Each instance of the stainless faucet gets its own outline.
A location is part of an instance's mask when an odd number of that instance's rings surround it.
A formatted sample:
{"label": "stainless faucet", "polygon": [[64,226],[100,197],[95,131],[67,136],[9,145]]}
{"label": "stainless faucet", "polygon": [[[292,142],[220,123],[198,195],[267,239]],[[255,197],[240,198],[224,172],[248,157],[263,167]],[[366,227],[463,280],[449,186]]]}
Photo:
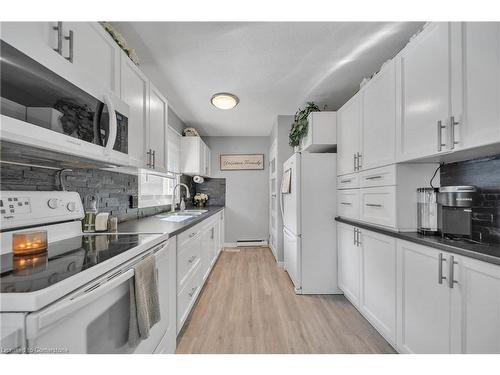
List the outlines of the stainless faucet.
{"label": "stainless faucet", "polygon": [[[186,190],[186,198],[190,198],[190,194],[189,189],[187,185],[183,183],[179,183],[173,187],[173,194],[171,208],[171,212],[175,212],[176,204],[176,196],[175,191],[176,193],[176,188],[182,185]],[[179,195],[180,193],[180,187],[179,189]]]}

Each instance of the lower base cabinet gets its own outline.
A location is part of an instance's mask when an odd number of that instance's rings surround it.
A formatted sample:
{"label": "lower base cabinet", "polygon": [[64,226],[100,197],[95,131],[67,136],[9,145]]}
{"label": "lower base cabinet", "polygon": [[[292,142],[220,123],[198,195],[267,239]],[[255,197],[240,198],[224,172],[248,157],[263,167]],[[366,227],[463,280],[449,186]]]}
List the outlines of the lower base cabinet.
{"label": "lower base cabinet", "polygon": [[177,335],[181,331],[217,259],[222,247],[221,224],[223,227],[224,221],[224,210],[208,218],[204,221],[190,228],[177,236],[177,315]]}
{"label": "lower base cabinet", "polygon": [[396,239],[374,232],[364,230],[360,230],[360,245],[361,251],[360,255],[361,261],[361,288],[360,309],[364,315],[386,340],[394,346],[396,341]]}
{"label": "lower base cabinet", "polygon": [[500,266],[388,236],[338,222],[339,285],[345,295],[366,318],[397,351],[404,353],[474,353],[479,354],[500,353]]}

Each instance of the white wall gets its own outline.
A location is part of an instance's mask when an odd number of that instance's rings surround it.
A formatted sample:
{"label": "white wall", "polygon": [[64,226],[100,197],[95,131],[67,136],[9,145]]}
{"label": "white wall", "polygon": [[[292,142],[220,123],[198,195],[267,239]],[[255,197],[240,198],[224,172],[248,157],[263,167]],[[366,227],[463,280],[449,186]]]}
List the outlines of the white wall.
{"label": "white wall", "polygon": [[[260,239],[267,241],[269,234],[269,198],[268,194],[269,184],[268,156],[269,144],[269,137],[204,137],[203,139],[211,150],[211,160],[212,178],[226,178],[225,242],[230,243],[242,240]],[[264,170],[250,171],[221,171],[219,160],[221,154],[257,154],[264,154]]]}

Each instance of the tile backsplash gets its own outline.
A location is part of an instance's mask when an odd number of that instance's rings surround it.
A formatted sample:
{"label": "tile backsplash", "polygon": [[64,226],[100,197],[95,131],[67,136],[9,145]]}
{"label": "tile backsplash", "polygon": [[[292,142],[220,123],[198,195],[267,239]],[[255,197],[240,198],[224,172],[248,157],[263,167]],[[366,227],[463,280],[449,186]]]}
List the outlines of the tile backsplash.
{"label": "tile backsplash", "polygon": [[216,206],[225,205],[226,197],[226,178],[205,178],[203,183],[201,184],[194,183],[192,177],[188,176],[181,176],[181,182],[185,183],[189,187],[191,196],[193,196],[197,193],[204,193],[208,195],[209,199],[206,205],[211,205]]}
{"label": "tile backsplash", "polygon": [[483,241],[493,243],[500,243],[500,155],[495,156],[454,163],[446,164],[440,169],[441,186],[456,185],[473,185],[479,188],[480,194],[480,198],[477,206],[473,208],[473,239],[478,240],[482,237]]}
{"label": "tile backsplash", "polygon": [[[138,209],[129,208],[129,196],[138,194],[138,185],[137,176],[115,172],[93,169],[75,169],[63,173],[63,182],[66,190],[78,192],[83,200],[90,193],[98,198],[98,207],[99,211],[109,212],[113,215],[117,216],[119,221],[123,221],[151,215],[169,209],[170,205]],[[1,163],[0,168],[0,190],[25,190],[29,191],[40,190],[60,190],[59,174],[57,170]]]}

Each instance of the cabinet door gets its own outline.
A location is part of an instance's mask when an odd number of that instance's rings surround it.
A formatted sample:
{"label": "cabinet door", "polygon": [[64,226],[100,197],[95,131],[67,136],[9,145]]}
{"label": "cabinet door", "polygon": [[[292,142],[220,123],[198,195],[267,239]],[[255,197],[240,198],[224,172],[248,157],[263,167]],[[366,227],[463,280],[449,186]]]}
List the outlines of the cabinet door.
{"label": "cabinet door", "polygon": [[205,173],[206,177],[210,177],[211,173],[211,152],[209,148],[205,144]]}
{"label": "cabinet door", "polygon": [[360,252],[359,248],[355,243],[355,227],[344,224],[337,223],[338,247],[338,261],[339,281],[338,279],[339,288],[343,291],[345,295],[355,306],[359,306],[360,288]]}
{"label": "cabinet door", "polygon": [[450,104],[451,100],[450,63],[450,23],[432,23],[405,48],[398,59],[398,77],[400,81],[398,85],[401,89],[401,93],[398,98],[401,110],[401,122],[397,129],[397,152],[399,161],[428,156],[448,151],[447,133],[446,128],[451,112]]}
{"label": "cabinet door", "polygon": [[359,143],[360,144],[361,111],[360,94],[358,93],[352,98],[338,111],[337,116],[338,123],[337,132],[338,139],[337,152],[337,174],[342,175],[354,172],[355,170],[355,164],[354,155],[360,151]]}
{"label": "cabinet door", "polygon": [[395,162],[396,104],[395,63],[393,59],[386,67],[363,88],[363,100],[362,155],[362,169],[368,169],[391,164]]}
{"label": "cabinet door", "polygon": [[202,232],[200,237],[201,243],[201,269],[203,277],[203,280],[206,280],[210,271],[212,261],[211,257],[212,253],[211,247],[212,241],[212,232],[211,227],[206,227]]}
{"label": "cabinet door", "polygon": [[468,22],[462,24],[463,84],[463,106],[464,110],[462,122],[456,113],[458,123],[455,127],[455,140],[457,148],[468,148],[500,142],[500,22]]}
{"label": "cabinet door", "polygon": [[399,351],[407,353],[451,353],[450,339],[451,335],[450,324],[450,290],[446,278],[439,284],[439,254],[443,255],[442,268],[442,276],[448,278],[448,255],[432,248],[404,241],[398,240],[397,256],[398,262],[397,328],[397,344]]}
{"label": "cabinet door", "polygon": [[482,354],[491,353],[500,353],[500,266],[465,257],[455,257],[456,262],[454,279],[459,283],[454,286],[455,293],[454,297],[458,302],[458,308],[453,309],[453,330],[460,333],[458,338],[459,344],[457,352]]}
{"label": "cabinet door", "polygon": [[212,228],[212,242],[211,246],[212,254],[212,266],[214,265],[217,259],[219,253],[220,247],[220,221],[218,216]]}
{"label": "cabinet door", "polygon": [[132,61],[123,53],[121,53],[121,99],[126,102],[129,106],[128,135],[128,153],[133,163],[138,167],[148,167],[149,161],[146,144],[148,134],[147,127],[149,114],[148,105],[149,89],[148,84],[148,80]]}
{"label": "cabinet door", "polygon": [[149,134],[148,136],[149,144],[148,148],[152,150],[153,168],[158,171],[165,172],[167,171],[167,149],[168,123],[167,118],[168,108],[168,104],[166,99],[157,88],[150,83],[149,98]]}
{"label": "cabinet door", "polygon": [[225,239],[225,212],[223,209],[220,213],[220,225],[219,230],[220,228],[219,239],[219,247],[218,252],[220,253],[224,247]]}
{"label": "cabinet door", "polygon": [[[69,30],[73,31],[73,63],[77,69],[85,72],[89,77],[103,88],[112,92],[119,97],[120,93],[120,49],[114,40],[111,38],[100,24],[96,22],[63,22],[64,35],[69,35]],[[64,44],[65,56],[69,55],[70,44],[65,39]]]}
{"label": "cabinet door", "polygon": [[396,337],[396,241],[394,238],[366,230],[362,230],[361,237],[361,297],[360,306],[361,310],[370,321],[383,335],[390,342],[395,345]]}

